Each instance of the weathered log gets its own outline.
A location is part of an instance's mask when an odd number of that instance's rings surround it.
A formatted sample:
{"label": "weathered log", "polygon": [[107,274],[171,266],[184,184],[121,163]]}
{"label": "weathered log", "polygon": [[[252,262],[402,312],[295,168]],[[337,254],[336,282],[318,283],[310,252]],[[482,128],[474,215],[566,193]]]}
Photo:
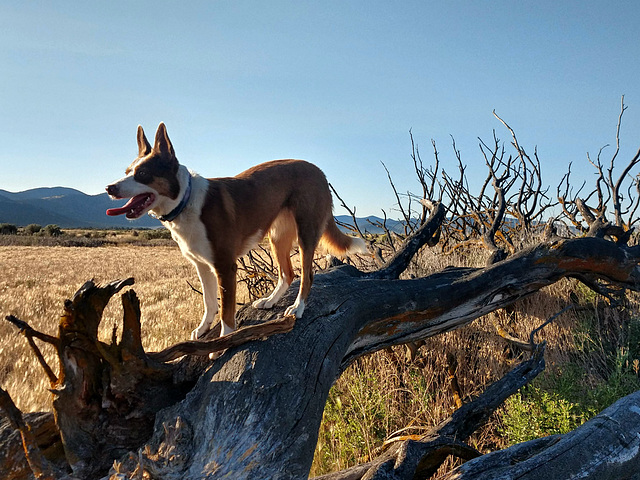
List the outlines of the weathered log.
{"label": "weathered log", "polygon": [[[252,343],[229,350],[203,375],[185,400],[160,412],[156,418],[154,434],[143,455],[143,467],[155,472],[171,463],[166,451],[179,452],[181,464],[156,478],[253,478],[305,478],[310,468],[323,409],[330,387],[343,370],[358,357],[388,346],[425,338],[460,327],[485,314],[508,305],[564,277],[587,273],[634,290],[640,288],[640,248],[623,247],[597,237],[544,243],[490,267],[481,269],[449,269],[429,277],[410,280],[378,280],[349,266],[342,266],[317,276],[305,314],[287,335],[273,336],[259,344]],[[240,321],[267,321],[278,317],[281,307],[292,301],[291,291],[273,311],[257,311],[247,306],[238,313]],[[180,445],[173,445],[164,428],[176,425],[177,418],[185,426]],[[140,462],[139,455],[134,455],[131,461]]]}

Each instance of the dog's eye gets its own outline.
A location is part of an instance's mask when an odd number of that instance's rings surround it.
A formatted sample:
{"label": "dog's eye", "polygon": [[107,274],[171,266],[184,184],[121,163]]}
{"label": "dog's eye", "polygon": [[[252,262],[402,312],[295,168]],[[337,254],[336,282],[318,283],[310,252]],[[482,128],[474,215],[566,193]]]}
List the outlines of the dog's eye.
{"label": "dog's eye", "polygon": [[151,182],[152,180],[152,175],[146,171],[144,170],[139,170],[135,172],[134,177],[135,180],[141,183],[147,184]]}

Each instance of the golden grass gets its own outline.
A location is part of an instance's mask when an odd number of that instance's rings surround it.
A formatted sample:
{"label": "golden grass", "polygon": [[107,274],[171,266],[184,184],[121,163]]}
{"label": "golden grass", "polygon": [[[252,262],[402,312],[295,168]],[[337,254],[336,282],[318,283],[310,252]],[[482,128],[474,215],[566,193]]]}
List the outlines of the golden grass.
{"label": "golden grass", "polygon": [[[177,246],[146,246],[128,244],[128,240],[137,241],[136,237],[118,234],[114,245],[93,248],[52,246],[0,246],[0,264],[2,271],[0,278],[0,385],[12,395],[18,407],[24,411],[51,410],[49,385],[27,343],[14,326],[3,320],[9,313],[30,324],[35,329],[51,335],[57,335],[58,321],[63,311],[64,300],[71,297],[83,283],[90,279],[99,284],[122,278],[135,277],[134,289],[141,300],[143,345],[147,351],[158,351],[172,344],[189,339],[191,331],[199,324],[203,311],[201,295],[191,289],[187,281],[197,288],[201,288],[196,270],[181,254]],[[104,341],[110,341],[114,325],[121,329],[122,310],[118,295],[111,300],[104,314],[98,337]],[[57,360],[52,347],[45,345],[40,347],[48,363],[57,371]],[[240,283],[236,299],[240,303],[249,300],[246,283]],[[253,255],[264,256],[267,249]]]}
{"label": "golden grass", "polygon": [[[202,315],[202,298],[188,286],[187,279],[195,286],[199,285],[196,272],[176,247],[145,247],[119,246],[90,248],[40,247],[0,247],[0,316],[12,314],[29,323],[33,328],[56,336],[59,316],[63,313],[63,299],[70,298],[85,281],[92,279],[100,283],[133,276],[136,282],[133,287],[141,299],[143,340],[146,349],[156,351],[178,341],[187,340],[192,329],[196,327]],[[13,396],[18,407],[24,411],[50,410],[49,385],[25,340],[12,325],[2,319],[0,323],[0,384]],[[118,296],[113,298],[106,310],[100,330],[100,338],[109,341],[114,324],[121,326],[121,305]],[[57,370],[57,362],[53,349],[45,345],[42,349],[49,364]]]}

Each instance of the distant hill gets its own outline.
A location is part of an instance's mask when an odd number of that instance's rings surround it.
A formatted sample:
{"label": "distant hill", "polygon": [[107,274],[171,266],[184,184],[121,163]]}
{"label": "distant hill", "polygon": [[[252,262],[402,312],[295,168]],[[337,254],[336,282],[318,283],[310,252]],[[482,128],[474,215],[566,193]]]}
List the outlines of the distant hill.
{"label": "distant hill", "polygon": [[[367,217],[363,217],[357,218],[357,222],[358,226],[363,233],[367,232],[373,234],[379,234],[384,233],[383,228],[379,227],[385,221],[381,218],[376,216],[369,216]],[[404,233],[404,222],[397,220],[387,219],[386,223],[386,227],[389,231],[397,233]],[[351,216],[345,215],[334,216],[338,222],[353,225],[353,220]],[[340,226],[341,230],[346,230],[341,227]]]}
{"label": "distant hill", "polygon": [[82,194],[82,192],[71,188],[63,187],[41,187],[20,192],[14,193],[3,190],[0,190],[0,194],[16,200],[26,200],[43,199],[67,195]]}
{"label": "distant hill", "polygon": [[[55,224],[63,228],[153,228],[162,226],[159,221],[148,216],[144,216],[134,221],[129,220],[124,216],[111,217],[106,215],[106,209],[124,204],[124,200],[112,201],[106,193],[95,195],[88,195],[75,189],[63,187],[43,187],[20,192],[11,192],[0,189],[0,223],[8,223],[20,226],[32,224],[46,225]],[[373,234],[383,233],[382,229],[374,225],[383,221],[380,217],[371,216],[357,219],[358,225],[363,232],[367,231]],[[387,219],[387,227],[390,231],[403,232],[403,223],[397,220]],[[346,214],[335,217],[338,221],[348,224],[353,224],[352,218]]]}
{"label": "distant hill", "polygon": [[105,214],[106,210],[124,202],[119,203],[110,199],[106,193],[95,195],[89,195],[74,189],[63,187],[48,187],[33,189],[17,193],[0,190],[0,223],[10,223],[19,226],[24,226],[35,223],[44,226],[50,224],[56,224],[63,228],[131,228],[158,227],[162,225],[159,221],[148,216],[132,221],[123,216],[110,217]]}

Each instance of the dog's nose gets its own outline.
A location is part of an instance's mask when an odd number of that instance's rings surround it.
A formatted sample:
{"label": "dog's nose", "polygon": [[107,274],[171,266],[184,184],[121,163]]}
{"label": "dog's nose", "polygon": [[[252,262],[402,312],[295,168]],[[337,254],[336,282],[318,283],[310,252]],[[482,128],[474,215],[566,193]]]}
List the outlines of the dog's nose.
{"label": "dog's nose", "polygon": [[117,186],[112,184],[113,185],[108,185],[106,188],[106,192],[111,196],[117,196]]}

